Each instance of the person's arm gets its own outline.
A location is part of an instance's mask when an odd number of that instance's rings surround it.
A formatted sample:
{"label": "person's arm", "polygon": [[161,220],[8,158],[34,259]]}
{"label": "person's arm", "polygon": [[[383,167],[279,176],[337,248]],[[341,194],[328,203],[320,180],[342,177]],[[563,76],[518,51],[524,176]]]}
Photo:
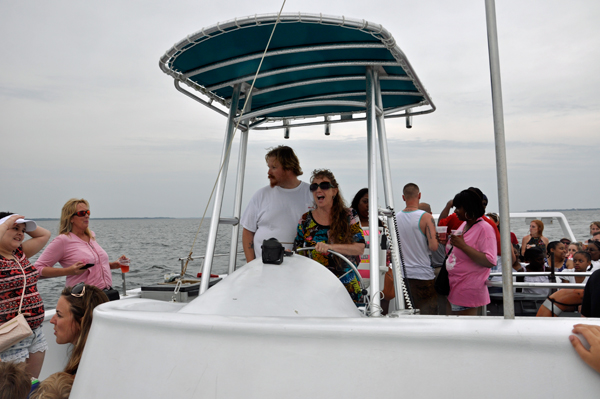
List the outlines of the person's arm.
{"label": "person's arm", "polygon": [[52,267],[63,258],[64,250],[64,243],[62,240],[62,236],[58,235],[46,248],[35,263],[34,267],[37,269],[41,277],[48,278],[75,275],[79,275],[85,272],[85,270],[80,270],[86,263],[78,261],[68,267]]}
{"label": "person's arm", "polygon": [[340,244],[330,244],[323,242],[318,242],[315,247],[315,251],[322,253],[327,253],[330,249],[343,255],[358,256],[362,255],[364,253],[365,245],[364,243]]}
{"label": "person's arm", "polygon": [[452,235],[451,238],[451,242],[453,246],[461,250],[474,262],[482,267],[491,268],[496,265],[488,260],[486,253],[481,252],[470,246],[464,241],[464,237],[462,235],[456,236]]}
{"label": "person's arm", "polygon": [[47,243],[51,236],[50,231],[44,228],[37,226],[36,230],[26,233],[32,237],[28,240],[22,243],[22,248],[25,255],[29,258],[33,256],[39,252]]}
{"label": "person's arm", "polygon": [[529,241],[530,237],[530,235],[527,235],[523,237],[521,248],[521,256],[524,256],[526,250],[527,242]]}
{"label": "person's arm", "polygon": [[85,263],[78,261],[69,267],[65,268],[60,267],[54,268],[56,267],[44,267],[40,273],[42,277],[48,278],[83,274],[86,270],[81,270],[81,267],[85,266]]}
{"label": "person's arm", "polygon": [[430,251],[434,252],[438,249],[439,243],[437,239],[437,234],[435,228],[434,222],[433,221],[433,217],[428,213],[424,213],[421,219],[420,226],[421,230],[424,234],[427,240]]}
{"label": "person's arm", "polygon": [[446,218],[449,216],[451,208],[453,207],[453,200],[449,200],[446,205],[440,214],[438,220],[438,225],[441,220]]}
{"label": "person's arm", "polygon": [[583,361],[600,374],[600,326],[576,324],[571,332],[581,334],[588,342],[590,346],[589,351],[584,347],[579,338],[573,335],[569,336],[569,339],[576,351]]}
{"label": "person's arm", "polygon": [[253,260],[256,258],[254,251],[254,240],[255,232],[252,232],[244,228],[243,230],[242,237],[243,248],[247,263]]}

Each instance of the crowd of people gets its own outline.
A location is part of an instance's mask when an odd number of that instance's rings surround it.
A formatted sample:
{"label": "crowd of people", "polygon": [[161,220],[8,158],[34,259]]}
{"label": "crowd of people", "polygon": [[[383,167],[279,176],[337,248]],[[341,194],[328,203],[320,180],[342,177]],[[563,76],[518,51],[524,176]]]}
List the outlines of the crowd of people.
{"label": "crowd of people", "polygon": [[[58,301],[55,314],[52,318],[57,344],[71,344],[72,348],[66,369],[35,385],[34,393],[53,392],[57,395],[67,395],[78,368],[92,322],[94,307],[119,297],[112,285],[111,269],[119,269],[119,261],[127,259],[125,254],[112,263],[89,227],[90,205],[85,199],[70,199],[62,208],[59,235],[48,245],[33,266],[28,259],[44,248],[51,235],[49,231],[18,214],[0,213],[0,327],[22,313],[33,334],[0,352],[0,391],[5,383],[16,389],[36,381],[39,376],[48,346],[41,327],[45,313],[43,301],[37,289],[37,279],[66,276],[66,285]],[[477,188],[471,187],[458,193],[445,205],[436,224],[428,204],[421,202],[421,191],[415,183],[408,183],[403,188],[404,209],[396,214],[405,279],[414,306],[423,314],[481,315],[483,307],[491,302],[487,283],[491,270],[498,270],[501,263],[499,217],[495,214],[485,214],[488,198]],[[355,270],[333,254],[341,253],[357,267],[368,244],[364,231],[368,228],[369,210],[368,189],[362,189],[355,195],[350,208],[346,203],[334,174],[328,169],[313,170],[309,184],[298,179],[303,173],[298,159],[291,147],[279,146],[266,153],[269,185],[255,192],[241,219],[243,249],[247,262],[261,257],[262,241],[274,237],[289,250],[296,251],[320,263],[340,279],[353,301],[358,302],[364,294]],[[600,222],[593,222],[590,227],[591,238],[582,244],[565,239],[550,242],[543,234],[544,224],[539,220],[534,220],[520,247],[517,238],[511,233],[513,270],[531,272],[572,270],[579,272],[600,270]],[[571,290],[549,299],[551,316],[560,301],[580,299],[582,316],[600,318],[600,274],[596,272],[589,278],[564,278],[565,282],[586,282],[585,290]],[[574,347],[588,364],[600,371],[598,356],[600,341],[592,339],[600,330],[577,325],[573,331],[584,335],[592,345],[591,352],[582,347],[578,337],[571,338]],[[436,269],[447,274],[448,293],[441,302],[436,283]],[[525,276],[521,281],[548,282],[548,276]],[[383,292],[395,293],[394,280],[386,278]],[[546,288],[523,288],[524,293],[549,294]],[[388,294],[382,300],[384,314],[394,294]],[[388,248],[386,264],[390,262],[389,242],[381,240],[384,249]],[[18,375],[28,375],[27,384]]]}

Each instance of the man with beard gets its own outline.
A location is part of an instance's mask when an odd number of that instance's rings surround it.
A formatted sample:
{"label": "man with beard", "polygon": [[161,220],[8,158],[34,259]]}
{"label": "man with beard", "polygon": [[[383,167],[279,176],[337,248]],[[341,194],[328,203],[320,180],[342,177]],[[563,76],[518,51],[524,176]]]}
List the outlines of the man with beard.
{"label": "man with beard", "polygon": [[270,150],[265,157],[268,168],[268,177],[270,185],[262,188],[255,193],[242,216],[241,223],[243,230],[242,238],[244,251],[247,263],[262,256],[261,248],[263,240],[273,238],[279,239],[286,249],[291,249],[296,233],[298,222],[301,216],[308,211],[313,202],[313,197],[309,189],[309,184],[299,180],[298,176],[303,174],[298,158],[290,147],[284,146],[279,146]]}

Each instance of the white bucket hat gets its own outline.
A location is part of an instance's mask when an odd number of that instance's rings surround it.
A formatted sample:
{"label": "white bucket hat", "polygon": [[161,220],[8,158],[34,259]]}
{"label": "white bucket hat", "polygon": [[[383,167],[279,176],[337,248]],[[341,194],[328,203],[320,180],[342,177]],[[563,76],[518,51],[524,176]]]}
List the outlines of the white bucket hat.
{"label": "white bucket hat", "polygon": [[[24,223],[25,225],[25,231],[28,232],[35,230],[37,227],[36,221],[23,219],[21,218],[22,219],[17,219],[15,223],[20,224]],[[13,216],[14,215],[10,215],[0,219],[0,225],[6,222],[9,218]]]}

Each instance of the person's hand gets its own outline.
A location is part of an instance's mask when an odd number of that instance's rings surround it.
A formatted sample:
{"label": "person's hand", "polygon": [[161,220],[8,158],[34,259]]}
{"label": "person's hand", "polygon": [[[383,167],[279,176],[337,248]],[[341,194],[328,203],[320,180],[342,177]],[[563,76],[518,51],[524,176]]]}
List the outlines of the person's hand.
{"label": "person's hand", "polygon": [[24,219],[24,216],[22,215],[17,214],[13,214],[7,219],[5,223],[8,227],[9,228],[13,227],[18,219]]}
{"label": "person's hand", "polygon": [[580,324],[576,324],[571,332],[581,334],[587,340],[590,345],[590,349],[588,350],[584,347],[579,338],[570,334],[569,338],[574,348],[583,361],[600,374],[600,326]]}
{"label": "person's hand", "polygon": [[16,223],[16,220],[24,218],[24,216],[17,214],[13,214],[1,225],[5,230],[3,231],[5,231],[14,227]]}
{"label": "person's hand", "polygon": [[467,245],[464,240],[464,237],[461,235],[451,235],[450,240],[451,244],[455,247],[461,249],[462,249]]}
{"label": "person's hand", "polygon": [[315,250],[320,253],[328,253],[329,249],[331,249],[331,245],[328,244],[324,242],[318,242],[315,247]]}
{"label": "person's hand", "polygon": [[85,271],[86,270],[81,270],[82,267],[86,265],[86,263],[79,261],[68,268],[67,267],[67,271],[68,275],[80,275],[84,273]]}
{"label": "person's hand", "polygon": [[120,261],[122,260],[129,261],[129,258],[127,256],[123,255],[121,255],[117,261],[117,262],[121,263]]}
{"label": "person's hand", "polygon": [[440,234],[436,232],[436,238],[439,243],[445,246],[448,241],[448,235],[446,234],[444,239],[441,239],[439,235]]}
{"label": "person's hand", "polygon": [[448,201],[446,205],[447,208],[449,209],[453,207],[453,199],[452,199]]}

